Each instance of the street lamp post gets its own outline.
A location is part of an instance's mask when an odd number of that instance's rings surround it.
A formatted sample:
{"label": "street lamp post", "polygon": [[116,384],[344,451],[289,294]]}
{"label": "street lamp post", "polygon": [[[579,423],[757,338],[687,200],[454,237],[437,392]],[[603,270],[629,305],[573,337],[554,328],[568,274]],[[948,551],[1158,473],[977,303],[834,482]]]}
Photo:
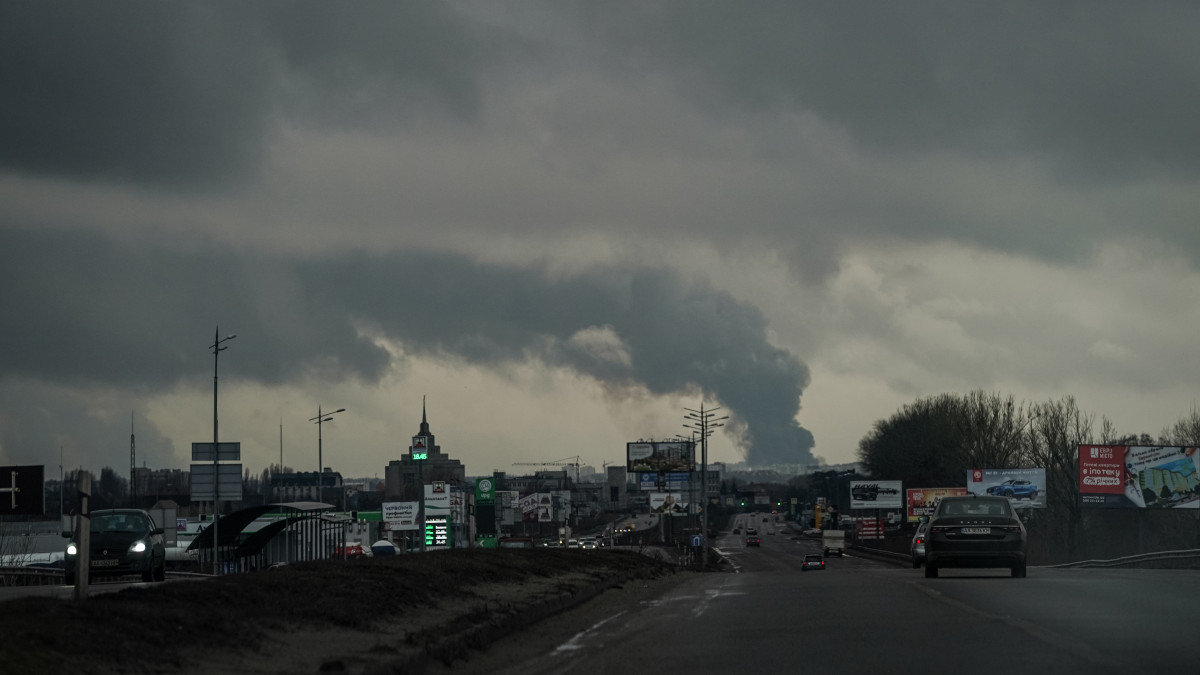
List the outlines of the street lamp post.
{"label": "street lamp post", "polygon": [[219,352],[228,348],[220,345],[225,342],[237,338],[236,334],[231,334],[221,339],[219,335],[219,327],[217,327],[214,337],[214,344],[209,347],[213,350],[214,360],[214,411],[213,415],[214,425],[213,456],[213,549],[214,556],[213,567],[213,575],[219,575],[219,531],[218,527],[219,495],[218,485],[219,481],[219,445],[217,405],[218,397],[218,379],[217,375]]}
{"label": "street lamp post", "polygon": [[323,460],[322,451],[322,426],[323,422],[332,420],[332,415],[345,411],[345,408],[341,408],[335,411],[323,414],[319,405],[317,416],[308,420],[318,425],[318,497],[319,501],[324,502]]}
{"label": "street lamp post", "polygon": [[717,418],[714,413],[721,408],[716,407],[706,410],[702,402],[700,410],[685,408],[688,412],[684,417],[689,421],[684,427],[699,432],[702,450],[701,493],[702,514],[701,523],[702,562],[702,567],[706,569],[708,560],[708,506],[707,483],[707,440],[714,430],[724,426],[723,421],[729,419],[728,415]]}

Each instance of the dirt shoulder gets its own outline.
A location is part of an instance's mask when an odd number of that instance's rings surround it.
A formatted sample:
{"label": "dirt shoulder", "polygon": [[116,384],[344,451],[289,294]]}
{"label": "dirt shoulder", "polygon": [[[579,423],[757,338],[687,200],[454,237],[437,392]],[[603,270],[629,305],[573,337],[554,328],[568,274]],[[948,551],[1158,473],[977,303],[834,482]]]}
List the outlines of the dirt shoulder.
{"label": "dirt shoulder", "polygon": [[5,603],[0,614],[0,661],[10,673],[317,673],[322,672],[371,673],[428,672],[445,664],[467,664],[480,647],[500,643],[505,636],[606,593],[616,596],[629,589],[675,577],[677,569],[634,552],[563,550],[509,551],[470,550],[370,559],[297,564],[279,571],[162,584],[94,597],[83,603],[31,597]]}

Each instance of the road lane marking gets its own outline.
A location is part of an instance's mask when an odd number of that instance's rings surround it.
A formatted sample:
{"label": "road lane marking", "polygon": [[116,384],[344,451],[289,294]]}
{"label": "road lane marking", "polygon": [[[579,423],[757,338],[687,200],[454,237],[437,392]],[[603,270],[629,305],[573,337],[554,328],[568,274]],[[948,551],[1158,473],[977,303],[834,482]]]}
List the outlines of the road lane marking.
{"label": "road lane marking", "polygon": [[602,627],[609,622],[625,614],[628,610],[624,610],[620,612],[604,619],[574,636],[569,640],[556,648],[553,653],[556,654],[575,651],[583,648],[582,642],[589,637],[594,634]]}

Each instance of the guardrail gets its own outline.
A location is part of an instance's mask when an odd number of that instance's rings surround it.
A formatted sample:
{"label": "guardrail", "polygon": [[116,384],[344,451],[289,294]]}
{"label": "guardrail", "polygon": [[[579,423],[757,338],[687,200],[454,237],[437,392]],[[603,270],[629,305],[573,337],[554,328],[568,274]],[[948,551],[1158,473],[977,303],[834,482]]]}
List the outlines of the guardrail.
{"label": "guardrail", "polygon": [[63,583],[64,575],[62,568],[55,568],[20,566],[0,566],[0,586],[59,585]]}
{"label": "guardrail", "polygon": [[911,562],[912,558],[910,554],[864,547],[860,545],[853,545],[849,548],[855,552],[864,553],[872,557],[876,557],[891,562],[895,562],[907,564]]}
{"label": "guardrail", "polygon": [[1045,566],[1051,568],[1098,568],[1131,567],[1141,566],[1147,563],[1156,563],[1164,561],[1188,561],[1190,564],[1180,566],[1191,568],[1200,568],[1200,549],[1168,551],[1149,553],[1104,560],[1098,559],[1057,564]]}
{"label": "guardrail", "polygon": [[[1164,551],[1109,559],[1097,559],[1049,565],[1043,566],[1049,568],[1109,568],[1132,567],[1164,567],[1160,563],[1167,561],[1181,561],[1181,563],[1172,566],[1192,569],[1200,568],[1200,549],[1190,549],[1186,550]],[[874,557],[890,561],[908,563],[912,560],[909,554],[857,546],[851,546],[852,550]]]}

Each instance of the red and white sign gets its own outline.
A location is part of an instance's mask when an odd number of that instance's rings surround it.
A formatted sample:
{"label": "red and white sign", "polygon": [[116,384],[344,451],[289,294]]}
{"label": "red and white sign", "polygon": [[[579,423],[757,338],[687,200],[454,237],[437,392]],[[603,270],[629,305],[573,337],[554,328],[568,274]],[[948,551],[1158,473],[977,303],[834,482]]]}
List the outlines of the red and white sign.
{"label": "red and white sign", "polygon": [[977,469],[972,471],[972,481],[978,483],[982,482],[983,478],[983,470]]}
{"label": "red and white sign", "polygon": [[856,531],[858,539],[883,539],[883,526],[881,521],[876,518],[858,518],[856,521]]}
{"label": "red and white sign", "polygon": [[1083,446],[1079,455],[1080,459],[1079,464],[1081,492],[1091,494],[1124,494],[1125,470],[1124,462],[1126,446]]}

